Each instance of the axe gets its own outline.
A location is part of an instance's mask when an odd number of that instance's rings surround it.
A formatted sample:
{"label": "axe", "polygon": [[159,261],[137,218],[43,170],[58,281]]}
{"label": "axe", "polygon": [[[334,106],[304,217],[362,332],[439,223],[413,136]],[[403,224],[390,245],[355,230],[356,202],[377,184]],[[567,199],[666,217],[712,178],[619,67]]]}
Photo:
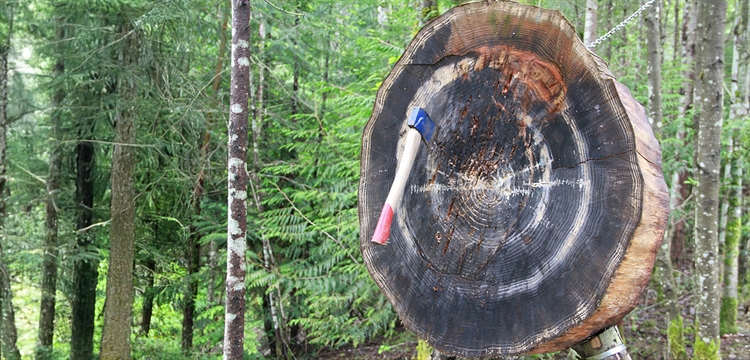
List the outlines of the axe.
{"label": "axe", "polygon": [[400,203],[408,177],[413,165],[420,142],[420,136],[428,145],[431,140],[435,129],[435,124],[424,109],[418,107],[412,110],[407,122],[409,128],[402,156],[398,163],[396,173],[393,184],[389,192],[376,227],[372,241],[383,246],[389,238],[394,209],[397,208]]}

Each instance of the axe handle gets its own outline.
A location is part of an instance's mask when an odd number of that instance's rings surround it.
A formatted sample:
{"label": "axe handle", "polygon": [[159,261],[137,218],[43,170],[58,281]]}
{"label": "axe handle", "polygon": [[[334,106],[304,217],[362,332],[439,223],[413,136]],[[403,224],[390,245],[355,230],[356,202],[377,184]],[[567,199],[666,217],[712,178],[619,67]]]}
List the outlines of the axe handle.
{"label": "axe handle", "polygon": [[385,244],[389,236],[394,210],[400,204],[406,183],[412,168],[421,139],[421,135],[417,129],[409,127],[404,149],[398,163],[395,178],[383,208],[373,236],[372,241],[381,245]]}

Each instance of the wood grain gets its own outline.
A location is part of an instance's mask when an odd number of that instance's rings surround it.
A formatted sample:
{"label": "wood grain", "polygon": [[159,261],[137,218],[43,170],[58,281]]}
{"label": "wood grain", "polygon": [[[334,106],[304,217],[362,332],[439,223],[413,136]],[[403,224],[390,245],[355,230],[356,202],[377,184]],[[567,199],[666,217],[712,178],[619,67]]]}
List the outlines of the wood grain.
{"label": "wood grain", "polygon": [[[661,174],[660,149],[649,128],[642,106],[613,78],[602,61],[588,51],[578,39],[572,26],[557,12],[509,2],[478,2],[454,8],[420,31],[380,88],[372,114],[363,135],[359,197],[361,248],[368,269],[407,327],[443,353],[472,357],[546,352],[565,348],[620,320],[634,307],[649,276],[663,234],[668,207],[666,188]],[[401,204],[395,214],[387,247],[369,243],[403,148],[406,117],[413,107],[423,107],[438,126],[430,147],[420,146]]]}

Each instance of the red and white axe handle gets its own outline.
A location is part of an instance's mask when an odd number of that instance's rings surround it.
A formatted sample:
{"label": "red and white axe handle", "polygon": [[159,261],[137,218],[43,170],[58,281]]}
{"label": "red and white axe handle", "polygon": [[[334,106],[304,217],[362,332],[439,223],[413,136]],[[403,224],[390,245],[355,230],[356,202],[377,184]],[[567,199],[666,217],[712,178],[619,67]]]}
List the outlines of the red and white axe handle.
{"label": "red and white axe handle", "polygon": [[410,173],[421,141],[422,136],[418,130],[412,127],[409,127],[404,149],[401,158],[398,163],[395,178],[382,210],[373,236],[372,241],[381,245],[385,244],[390,235],[390,231],[394,210],[400,204],[406,183]]}

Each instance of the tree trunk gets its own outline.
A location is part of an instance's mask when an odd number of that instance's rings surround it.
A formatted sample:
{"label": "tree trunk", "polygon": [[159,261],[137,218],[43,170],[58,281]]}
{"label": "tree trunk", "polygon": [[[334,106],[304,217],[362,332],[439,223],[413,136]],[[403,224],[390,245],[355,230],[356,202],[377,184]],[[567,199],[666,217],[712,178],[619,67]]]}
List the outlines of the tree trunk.
{"label": "tree trunk", "polygon": [[[154,291],[154,282],[156,267],[156,263],[153,258],[149,258],[145,263],[147,269],[146,282],[146,287],[143,298],[141,326],[140,332],[142,336],[148,336],[150,331],[151,321],[153,313]],[[157,234],[155,230],[155,239]]]}
{"label": "tree trunk", "polygon": [[[201,204],[206,179],[206,170],[210,162],[208,150],[214,121],[210,112],[207,116],[208,122],[199,143],[200,149],[200,156],[198,160],[198,173],[196,183],[193,192],[193,204],[194,220],[190,227],[190,236],[187,246],[187,287],[183,312],[182,333],[182,340],[181,344],[183,353],[189,355],[193,346],[193,337],[195,302],[198,292],[197,274],[200,269],[200,235],[195,224],[199,220],[202,211]],[[212,87],[212,106],[218,107],[217,100],[218,92],[221,82],[221,73],[223,69],[223,60],[227,39],[226,35],[227,21],[226,13],[222,11],[223,7],[219,4],[218,17],[220,24],[220,40]],[[215,302],[214,294],[215,280],[214,269],[216,265],[217,248],[213,239],[210,244],[209,265],[209,282],[207,292],[207,298],[209,305]]]}
{"label": "tree trunk", "polygon": [[[0,270],[2,273],[2,294],[3,298],[2,305],[3,311],[2,328],[3,334],[2,332],[3,351],[7,360],[21,360],[21,355],[17,346],[18,337],[15,322],[15,311],[13,305],[13,296],[11,278],[9,275],[9,271],[5,263],[3,261]],[[3,212],[2,214],[4,219],[5,212]],[[6,146],[2,146],[4,150]]]}
{"label": "tree trunk", "polygon": [[[5,218],[5,196],[6,176],[7,169],[5,155],[7,147],[6,138],[7,107],[8,77],[8,58],[10,47],[10,30],[7,35],[7,41],[0,44],[0,270],[4,270],[3,249],[6,241],[5,236],[4,222]],[[4,278],[3,274],[0,274],[0,356],[3,351],[2,333],[3,323],[3,306],[5,302],[3,290]]]}
{"label": "tree trunk", "polygon": [[[684,81],[680,92],[682,95],[679,111],[679,118],[685,118],[689,116],[689,111],[693,108],[694,90],[694,68],[697,20],[697,6],[694,0],[686,0],[683,21],[681,39],[682,46],[683,76]],[[685,224],[684,220],[678,219],[673,228],[671,240],[672,244],[671,249],[671,256],[672,262],[678,264],[678,267],[682,267],[683,261],[683,252],[685,241]],[[689,175],[687,169],[680,169],[678,182],[674,183],[676,196],[675,202],[680,207],[687,196],[688,192],[687,181]],[[677,134],[677,138],[683,142],[685,139],[685,132],[682,128]],[[679,185],[678,189],[675,184]]]}
{"label": "tree trunk", "polygon": [[6,244],[5,227],[7,182],[7,115],[8,93],[8,56],[10,52],[13,29],[13,7],[6,4],[7,9],[3,9],[9,13],[6,37],[0,45],[0,302],[0,311],[2,319],[2,346],[6,359],[20,359],[20,353],[16,345],[17,339],[14,310],[12,300],[11,278],[7,267],[3,259],[3,249]]}
{"label": "tree trunk", "polygon": [[[613,0],[607,0],[606,7],[606,12],[605,25],[606,29],[612,29],[612,17],[614,16],[613,5]],[[604,56],[608,64],[612,62],[612,41],[611,37],[605,41],[605,45]]]}
{"label": "tree trunk", "polygon": [[[747,113],[742,105],[742,100],[739,94],[739,83],[742,48],[742,40],[746,38],[745,27],[747,14],[743,11],[747,8],[748,0],[742,0],[742,3],[738,3],[732,35],[733,39],[733,53],[731,69],[730,100],[730,109],[728,121],[730,127],[729,136],[729,144],[726,154],[726,161],[723,186],[725,193],[722,205],[720,241],[724,248],[723,271],[723,293],[721,307],[721,315],[720,330],[721,334],[737,333],[738,279],[739,244],[741,239],[742,207],[742,178],[743,172],[741,164],[741,142],[739,136],[736,143],[738,156],[734,156],[734,133],[733,128],[738,120],[742,119]],[[733,162],[738,162],[734,172],[730,173]],[[731,206],[732,212],[728,212]]]}
{"label": "tree trunk", "polygon": [[[76,246],[74,259],[73,289],[74,293],[71,306],[72,319],[71,328],[71,360],[88,360],[93,359],[93,343],[96,296],[96,290],[98,279],[98,253],[93,245],[92,236],[88,228],[92,225],[93,216],[92,212],[94,193],[94,173],[95,151],[93,143],[84,140],[79,142],[76,147],[76,166],[77,172],[75,184],[76,190],[75,200],[77,205],[76,214],[77,219],[76,230]],[[81,131],[78,137],[83,139],[90,134]]]}
{"label": "tree trunk", "polygon": [[587,46],[596,40],[597,10],[598,9],[597,0],[587,0],[586,3],[585,21],[584,28],[584,37],[583,41]]}
{"label": "tree trunk", "polygon": [[[291,110],[291,114],[294,115],[298,113],[299,80],[300,70],[299,60],[296,52],[294,53],[293,68],[292,95]],[[296,16],[294,30],[295,34],[292,40],[295,50],[297,46],[297,38],[299,35],[299,26],[300,20],[299,16]],[[261,47],[264,46],[263,42],[265,38],[265,34],[261,34]],[[259,86],[263,86],[263,81],[261,81]],[[263,71],[261,68],[261,72]]]}
{"label": "tree trunk", "polygon": [[698,66],[702,75],[696,79],[696,98],[700,102],[697,143],[696,180],[695,261],[696,288],[695,343],[694,357],[702,359],[720,359],[719,349],[720,343],[719,332],[720,288],[718,266],[719,257],[718,240],[718,216],[719,182],[723,97],[723,81],[724,33],[727,5],[725,0],[714,0],[710,2],[698,2],[699,46]]}
{"label": "tree trunk", "polygon": [[[47,183],[47,197],[45,203],[46,221],[45,219],[46,230],[44,248],[44,256],[42,274],[42,295],[40,309],[38,340],[36,355],[37,359],[51,359],[53,342],[55,312],[58,251],[57,247],[58,239],[58,214],[55,199],[60,186],[61,148],[60,139],[56,138],[51,145]],[[53,110],[51,115],[53,136],[59,137],[61,133],[62,114],[60,108],[66,93],[63,88],[58,87],[54,90],[52,101]],[[62,77],[64,70],[63,60],[58,60],[52,74],[57,78]],[[64,38],[64,31],[61,24],[56,25],[57,40],[61,42]]]}
{"label": "tree trunk", "polygon": [[727,223],[726,236],[724,246],[724,253],[723,292],[721,306],[721,315],[720,330],[721,334],[737,333],[738,299],[738,272],[739,244],[741,239],[743,195],[742,186],[742,182],[743,170],[741,166],[736,166],[734,172],[731,185],[728,183],[725,189],[729,194],[728,199],[732,209]]}
{"label": "tree trunk", "polygon": [[[642,58],[643,31],[642,27],[637,27],[637,38],[635,44],[635,52],[630,54],[632,58]],[[640,85],[642,73],[642,61],[635,61],[634,82],[632,91],[637,92]],[[643,21],[643,15],[641,14],[636,21],[641,22]]]}
{"label": "tree trunk", "polygon": [[[98,256],[89,228],[93,221],[94,175],[95,151],[93,143],[85,140],[79,142],[76,147],[76,191],[75,200],[77,205],[76,212],[76,246],[74,258],[73,291],[74,293],[71,306],[72,319],[71,326],[71,360],[89,360],[94,358],[93,351],[93,343],[96,296],[96,290],[98,279]],[[79,138],[84,139],[88,134],[82,130],[79,134]],[[89,127],[94,128],[90,123]]]}
{"label": "tree trunk", "polygon": [[657,4],[646,12],[645,21],[647,25],[647,49],[648,55],[647,59],[648,83],[648,119],[651,126],[657,139],[661,139],[662,121],[661,71],[661,66],[662,52],[660,40],[661,40],[661,16],[660,12],[661,6]]}
{"label": "tree trunk", "polygon": [[248,106],[250,64],[249,33],[250,5],[248,0],[232,0],[232,52],[231,56],[230,119],[228,134],[229,141],[228,174],[228,188],[229,196],[226,289],[226,299],[224,345],[224,359],[242,359],[244,339],[245,295],[246,246],[247,210],[246,206],[247,192],[247,172],[246,163]]}
{"label": "tree trunk", "polygon": [[[135,77],[122,75],[118,79],[118,90],[120,97],[117,106],[115,118],[116,123],[115,130],[116,134],[111,173],[111,191],[110,252],[102,338],[100,356],[101,360],[130,358],[130,340],[134,294],[133,275],[135,240],[135,200],[134,171],[136,159],[135,149],[131,144],[136,144],[136,112],[137,86]],[[138,32],[131,32],[132,26],[128,20],[121,19],[120,32],[124,38],[119,60],[123,68],[137,67],[139,50]]]}
{"label": "tree trunk", "polygon": [[[724,166],[723,178],[721,181],[720,186],[724,188],[722,192],[720,188],[721,197],[720,204],[718,231],[718,241],[720,252],[725,254],[724,248],[726,236],[727,219],[730,205],[730,198],[732,179],[732,155],[734,150],[733,137],[733,132],[730,128],[725,154],[726,160]],[[719,262],[719,273],[724,274],[724,262]]]}
{"label": "tree trunk", "polygon": [[680,10],[679,12],[680,6],[680,0],[674,0],[674,23],[673,46],[673,57],[672,61],[675,67],[678,65],[678,52],[680,41],[680,30],[679,32],[680,26],[679,18]]}
{"label": "tree trunk", "polygon": [[[183,353],[187,356],[191,355],[193,344],[193,339],[195,304],[195,300],[197,296],[198,290],[197,274],[200,267],[200,247],[199,243],[200,235],[195,225],[191,224],[187,247],[187,268],[185,296],[185,301],[183,310],[181,348]],[[201,212],[200,198],[202,197],[203,187],[203,176],[201,170],[201,174],[194,190],[193,199],[194,218],[193,223],[197,222]],[[206,142],[203,148],[208,147]]]}

